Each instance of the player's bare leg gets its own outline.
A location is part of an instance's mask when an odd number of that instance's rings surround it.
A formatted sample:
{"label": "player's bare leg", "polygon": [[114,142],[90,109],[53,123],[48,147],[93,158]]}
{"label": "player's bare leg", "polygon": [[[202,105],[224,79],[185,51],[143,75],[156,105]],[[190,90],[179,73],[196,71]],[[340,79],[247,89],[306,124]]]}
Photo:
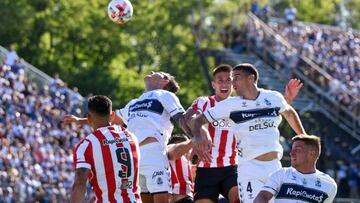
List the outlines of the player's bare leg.
{"label": "player's bare leg", "polygon": [[159,194],[154,194],[153,197],[154,203],[170,203],[170,198],[171,200],[170,196],[171,197],[169,193],[157,193]]}
{"label": "player's bare leg", "polygon": [[153,196],[149,193],[141,193],[141,199],[143,203],[154,203],[154,201]]}

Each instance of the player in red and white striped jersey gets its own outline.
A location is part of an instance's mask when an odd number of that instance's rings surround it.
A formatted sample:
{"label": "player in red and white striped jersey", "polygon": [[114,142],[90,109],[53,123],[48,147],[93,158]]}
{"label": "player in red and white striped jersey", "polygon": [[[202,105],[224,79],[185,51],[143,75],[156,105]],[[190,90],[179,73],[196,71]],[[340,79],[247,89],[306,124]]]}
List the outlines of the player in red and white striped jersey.
{"label": "player in red and white striped jersey", "polygon": [[136,137],[124,128],[116,125],[111,125],[111,121],[114,116],[114,112],[112,112],[112,103],[110,99],[104,96],[94,96],[89,98],[88,103],[88,122],[94,130],[94,131],[83,139],[76,147],[74,151],[74,164],[76,169],[76,173],[71,195],[71,202],[76,203],[84,201],[86,188],[86,183],[89,179],[96,197],[94,202],[109,202],[126,203],[141,202],[138,182],[139,178],[139,145]]}
{"label": "player in red and white striped jersey", "polygon": [[[231,130],[229,120],[222,119],[206,125],[207,129],[210,133],[212,143],[211,154],[213,158],[208,162],[199,161],[197,171],[196,169],[195,188],[195,193],[194,200],[197,202],[217,202],[220,194],[227,198],[232,203],[238,201],[237,177],[236,168],[237,161],[236,142],[234,134]],[[213,71],[213,77],[212,86],[216,94],[212,96],[205,96],[197,98],[192,105],[187,111],[185,116],[189,122],[193,116],[201,113],[215,106],[219,102],[229,97],[232,89],[232,81],[231,76],[232,66],[225,64],[223,64],[216,67]]]}
{"label": "player in red and white striped jersey", "polygon": [[172,194],[172,202],[179,203],[193,203],[193,193],[194,188],[193,179],[192,175],[191,170],[192,165],[188,158],[189,151],[192,147],[191,141],[184,135],[173,135],[170,139],[168,145],[168,155],[170,166],[171,172]]}

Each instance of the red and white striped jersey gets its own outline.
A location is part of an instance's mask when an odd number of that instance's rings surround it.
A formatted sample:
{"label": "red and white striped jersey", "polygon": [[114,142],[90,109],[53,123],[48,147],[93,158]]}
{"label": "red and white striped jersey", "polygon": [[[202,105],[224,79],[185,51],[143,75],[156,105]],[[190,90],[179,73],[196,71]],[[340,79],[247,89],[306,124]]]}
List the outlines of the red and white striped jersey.
{"label": "red and white striped jersey", "polygon": [[[229,119],[220,119],[222,120],[217,120],[207,124],[207,127],[211,137],[213,146],[211,151],[212,159],[211,163],[205,163],[201,161],[198,163],[198,167],[209,168],[217,168],[235,165],[237,164],[236,140],[233,132],[231,129],[230,123],[231,123]],[[191,107],[192,109],[200,112],[204,112],[213,107],[218,103],[215,98],[215,96],[203,96],[196,99],[193,103]]]}
{"label": "red and white striped jersey", "polygon": [[81,141],[76,147],[74,153],[74,160],[75,168],[87,168],[91,170],[89,179],[96,197],[96,203],[109,202],[126,203],[141,202],[138,182],[139,178],[139,146],[137,138],[131,133],[124,128],[116,125],[105,127],[103,127],[96,130]]}
{"label": "red and white striped jersey", "polygon": [[193,197],[193,191],[194,189],[191,172],[191,164],[189,160],[184,156],[182,156],[182,157],[176,160],[169,160],[171,172],[171,179],[173,194],[183,195],[187,195],[191,197]]}

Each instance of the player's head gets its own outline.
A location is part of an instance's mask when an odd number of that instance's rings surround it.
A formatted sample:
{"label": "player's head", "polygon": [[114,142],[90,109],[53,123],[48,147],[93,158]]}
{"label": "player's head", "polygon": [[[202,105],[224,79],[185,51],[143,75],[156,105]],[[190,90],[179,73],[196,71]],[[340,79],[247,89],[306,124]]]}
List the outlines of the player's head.
{"label": "player's head", "polygon": [[218,66],[213,70],[213,75],[212,86],[215,92],[215,95],[222,100],[225,99],[230,96],[232,88],[232,81],[231,74],[232,68],[230,65],[226,64],[222,64]]}
{"label": "player's head", "polygon": [[294,137],[292,139],[293,142],[291,152],[290,151],[291,159],[291,165],[295,168],[305,166],[309,164],[314,165],[319,157],[321,152],[321,143],[320,138],[314,135],[308,135],[302,134]]}
{"label": "player's head", "polygon": [[90,97],[88,100],[88,118],[91,125],[94,125],[94,122],[98,124],[102,122],[110,122],[112,117],[114,115],[112,111],[112,102],[108,97],[101,95],[97,95]]}
{"label": "player's head", "polygon": [[189,138],[184,134],[174,134],[174,136],[173,134],[169,140],[168,144],[174,144],[183,142],[189,140]]}
{"label": "player's head", "polygon": [[145,87],[146,91],[148,91],[156,89],[163,89],[171,92],[176,93],[180,88],[176,80],[175,81],[175,77],[168,73],[164,72],[157,72],[151,71],[144,79],[145,83]]}
{"label": "player's head", "polygon": [[242,63],[235,66],[234,67],[232,71],[233,83],[233,87],[238,95],[242,95],[244,91],[245,91],[251,86],[255,84],[256,86],[259,76],[259,74],[257,70],[252,64],[246,63]]}

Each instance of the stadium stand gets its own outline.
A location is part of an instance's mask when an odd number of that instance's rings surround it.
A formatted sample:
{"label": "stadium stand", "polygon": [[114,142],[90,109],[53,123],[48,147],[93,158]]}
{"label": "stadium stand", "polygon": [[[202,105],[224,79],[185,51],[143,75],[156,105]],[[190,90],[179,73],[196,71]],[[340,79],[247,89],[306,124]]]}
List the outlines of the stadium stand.
{"label": "stadium stand", "polygon": [[[28,73],[32,70],[25,64],[20,65],[20,68],[12,67],[5,65],[1,61],[0,66],[0,109],[0,202],[8,203],[13,202],[68,202],[68,196],[74,175],[73,171],[72,148],[79,140],[79,138],[84,136],[89,132],[90,128],[76,128],[76,126],[61,126],[61,120],[64,115],[71,112],[80,115],[82,112],[83,99],[79,93],[69,90],[64,83],[58,78],[52,79],[48,76],[41,78],[37,76],[37,83],[32,81],[28,75],[34,76],[35,73]],[[45,75],[37,70],[36,73]],[[4,59],[4,53],[0,58]]]}
{"label": "stadium stand", "polygon": [[[340,197],[346,197],[359,198],[359,192],[360,178],[359,169],[360,149],[359,117],[356,110],[358,104],[358,97],[345,88],[340,92],[332,92],[332,86],[335,78],[325,70],[319,66],[312,60],[298,50],[278,33],[255,16],[249,13],[247,27],[240,29],[233,29],[229,36],[233,35],[233,41],[229,49],[206,51],[207,55],[213,56],[217,64],[224,63],[236,64],[242,62],[248,62],[254,64],[258,67],[260,74],[263,79],[259,81],[261,86],[277,90],[283,93],[283,88],[287,80],[292,77],[296,77],[302,79],[305,83],[302,91],[294,105],[300,113],[306,129],[310,129],[311,133],[320,135],[322,138],[324,149],[319,165],[320,170],[326,171],[334,177],[341,186],[337,198],[336,202],[359,202],[360,200],[342,199]],[[287,139],[283,138],[284,150],[289,150],[290,145]],[[239,51],[238,46],[245,46],[246,53]],[[288,165],[288,157],[284,157],[283,162]],[[347,100],[353,103],[343,102]]]}

